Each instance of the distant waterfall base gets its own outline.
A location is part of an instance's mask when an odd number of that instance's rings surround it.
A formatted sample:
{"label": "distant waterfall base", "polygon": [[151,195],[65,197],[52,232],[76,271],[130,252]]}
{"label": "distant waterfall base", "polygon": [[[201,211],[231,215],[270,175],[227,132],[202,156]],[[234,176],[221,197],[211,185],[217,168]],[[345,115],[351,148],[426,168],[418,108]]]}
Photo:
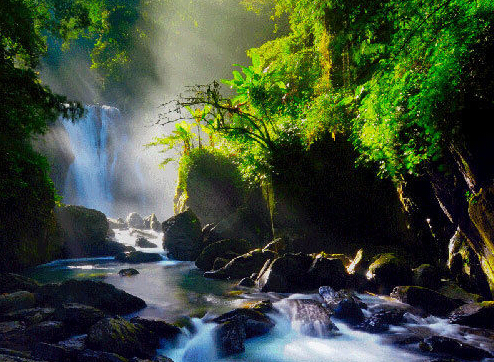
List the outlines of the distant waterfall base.
{"label": "distant waterfall base", "polygon": [[[128,141],[128,137],[122,130],[122,117],[119,109],[108,106],[89,105],[85,107],[85,113],[84,117],[74,122],[63,118],[62,123],[68,137],[74,158],[67,171],[62,193],[64,203],[81,205],[99,210],[109,216],[116,216],[115,204],[124,201],[115,199],[120,197],[123,182],[128,182],[131,178],[136,189],[142,181],[139,165],[136,161],[129,165],[129,160],[125,160],[124,148]],[[129,203],[141,203],[145,202],[140,195]]]}

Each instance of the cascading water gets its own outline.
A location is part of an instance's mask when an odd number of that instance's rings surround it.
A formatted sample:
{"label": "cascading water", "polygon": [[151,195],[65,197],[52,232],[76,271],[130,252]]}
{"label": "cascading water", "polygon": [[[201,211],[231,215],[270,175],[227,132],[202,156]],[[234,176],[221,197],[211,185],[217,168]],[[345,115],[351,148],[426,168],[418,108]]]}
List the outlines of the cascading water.
{"label": "cascading water", "polygon": [[90,105],[85,107],[86,112],[85,117],[74,123],[68,120],[63,120],[64,127],[68,135],[74,157],[74,161],[70,166],[66,177],[63,194],[65,203],[76,204],[99,210],[108,215],[112,215],[113,200],[112,187],[114,181],[115,167],[119,152],[114,125],[120,121],[121,117],[120,111],[115,107]]}

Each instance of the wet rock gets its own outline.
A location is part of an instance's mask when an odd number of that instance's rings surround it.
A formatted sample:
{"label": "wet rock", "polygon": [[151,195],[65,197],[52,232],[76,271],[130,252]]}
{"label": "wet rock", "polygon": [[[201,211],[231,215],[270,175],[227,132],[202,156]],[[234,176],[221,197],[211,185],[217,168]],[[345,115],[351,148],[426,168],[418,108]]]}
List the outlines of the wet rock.
{"label": "wet rock", "polygon": [[177,337],[181,332],[180,328],[161,320],[157,320],[147,319],[139,317],[133,317],[130,321],[135,324],[140,324],[150,331],[157,335],[159,337],[169,339],[173,339]]}
{"label": "wet rock", "polygon": [[33,293],[26,291],[20,291],[8,294],[0,295],[0,313],[6,313],[22,309],[26,309],[31,308],[35,306],[35,297]]}
{"label": "wet rock", "polygon": [[468,360],[480,360],[486,358],[492,357],[491,353],[482,349],[470,345],[451,338],[440,336],[431,336],[433,337],[426,338],[420,345],[421,350],[432,353],[443,354]]}
{"label": "wet rock", "polygon": [[294,292],[306,289],[307,273],[312,263],[312,259],[310,256],[302,254],[285,254],[284,256],[276,258],[272,263],[268,260],[260,272],[256,283],[262,292],[277,292],[281,293]]}
{"label": "wet rock", "polygon": [[471,303],[463,305],[456,309],[450,314],[449,319],[450,323],[455,323],[477,328],[493,328],[494,324],[494,301],[487,301],[479,303]]}
{"label": "wet rock", "polygon": [[77,355],[76,362],[128,362],[128,360],[121,356],[117,354],[100,351],[95,351],[87,349]]}
{"label": "wet rock", "polygon": [[77,352],[72,351],[68,350],[62,346],[54,344],[44,343],[46,342],[40,342],[35,345],[32,351],[32,356],[38,360],[43,360],[57,362],[70,362],[76,359]]}
{"label": "wet rock", "polygon": [[401,325],[404,321],[404,315],[405,311],[398,309],[380,309],[374,313],[362,323],[358,325],[358,329],[360,329],[369,333],[381,333],[385,332],[389,329],[390,325]]}
{"label": "wet rock", "polygon": [[49,319],[54,315],[55,309],[51,308],[32,308],[28,309],[24,309],[2,315],[0,315],[0,321],[21,321],[28,325],[36,324]]}
{"label": "wet rock", "polygon": [[245,254],[239,256],[233,259],[229,262],[222,268],[216,272],[224,274],[233,279],[239,279],[243,278],[248,277],[253,273],[260,270],[263,266],[267,260],[272,260],[278,255],[271,251],[264,251],[257,249],[252,251]]}
{"label": "wet rock", "polygon": [[135,251],[135,248],[116,241],[108,240],[103,243],[99,245],[96,249],[94,249],[91,255],[94,256],[114,256],[120,253],[124,252]]}
{"label": "wet rock", "polygon": [[174,259],[186,261],[192,261],[197,259],[203,249],[202,232],[200,222],[196,215],[191,210],[187,210],[174,216],[162,223],[162,229],[164,234],[163,239],[163,248],[168,251]]}
{"label": "wet rock", "polygon": [[35,292],[39,286],[39,283],[32,279],[17,274],[11,273],[0,273],[0,294],[11,293],[21,291]]}
{"label": "wet rock", "polygon": [[115,259],[121,262],[126,263],[135,264],[142,263],[157,262],[162,260],[161,254],[157,253],[148,253],[140,251],[134,251],[127,253],[120,253],[115,256]]}
{"label": "wet rock", "polygon": [[226,259],[231,260],[226,257],[228,252],[232,252],[236,254],[243,254],[249,252],[252,248],[251,244],[244,240],[225,239],[210,244],[205,247],[197,258],[195,262],[196,265],[199,269],[207,271],[213,269],[213,265],[216,258],[222,258]]}
{"label": "wet rock", "polygon": [[332,323],[329,311],[318,302],[310,299],[285,299],[279,304],[278,308],[284,310],[289,317],[292,323],[292,327],[297,330],[302,334],[314,337],[325,337],[334,335],[338,328]]}
{"label": "wet rock", "polygon": [[145,359],[140,359],[136,357],[129,359],[129,362],[173,362],[173,360],[167,357],[161,356],[157,356],[152,359],[153,360]]}
{"label": "wet rock", "polygon": [[345,287],[347,280],[347,275],[346,270],[341,259],[337,258],[327,258],[320,254],[315,257],[315,258],[307,273],[307,285],[311,288],[317,288],[324,285],[331,286],[332,288],[339,289]]}
{"label": "wet rock", "polygon": [[213,322],[220,324],[224,323],[228,321],[237,320],[242,324],[245,331],[246,338],[256,337],[268,333],[274,326],[274,324],[269,317],[268,317],[261,312],[257,310],[249,308],[237,308],[214,319],[213,318]]}
{"label": "wet rock", "polygon": [[128,215],[126,219],[126,222],[129,228],[142,229],[144,229],[145,228],[144,223],[144,221],[141,216],[137,213],[133,212]]}
{"label": "wet rock", "polygon": [[413,281],[415,285],[435,290],[439,288],[441,283],[441,274],[440,270],[436,267],[429,264],[423,264],[413,270],[414,275],[413,277]]}
{"label": "wet rock", "polygon": [[218,352],[219,357],[223,358],[235,354],[245,351],[245,348],[244,344],[246,336],[245,331],[245,326],[239,319],[233,319],[219,325],[214,329],[215,341]]}
{"label": "wet rock", "polygon": [[133,268],[127,268],[125,269],[121,269],[118,274],[121,276],[129,277],[135,275],[139,274],[139,271]]}
{"label": "wet rock", "polygon": [[0,348],[0,361],[14,361],[12,360],[5,359],[8,357],[13,358],[18,358],[20,359],[15,359],[15,361],[23,361],[22,358],[29,359],[30,362],[31,360],[31,354],[27,352],[11,350],[10,349]]}
{"label": "wet rock", "polygon": [[0,322],[0,347],[5,348],[17,350],[26,350],[27,346],[29,345],[30,341],[28,337],[25,333],[26,328],[23,322],[16,321],[12,321],[8,322]]}
{"label": "wet rock", "polygon": [[368,269],[367,276],[381,287],[384,293],[388,293],[394,287],[400,285],[409,285],[412,281],[412,272],[407,262],[403,258],[399,257],[392,253],[387,253],[378,255],[371,264]]}
{"label": "wet rock", "polygon": [[258,301],[253,304],[249,305],[248,308],[254,310],[258,311],[262,313],[267,313],[273,311],[273,305],[271,301],[269,300],[261,300],[263,301]]}
{"label": "wet rock", "polygon": [[27,357],[23,357],[19,356],[11,355],[0,353],[0,362],[36,362],[36,361],[32,359]]}
{"label": "wet rock", "polygon": [[352,325],[356,325],[363,322],[365,318],[361,308],[367,308],[366,304],[361,301],[353,292],[344,290],[335,291],[330,287],[324,286],[319,288],[319,293],[323,298],[329,310],[331,310],[336,318],[340,319]]}
{"label": "wet rock", "polygon": [[240,280],[240,281],[237,285],[239,286],[246,287],[250,288],[255,286],[255,281],[250,278],[251,277],[247,277]]}
{"label": "wet rock", "polygon": [[453,310],[459,306],[458,302],[430,289],[416,286],[397,286],[390,295],[404,303],[410,304],[411,306],[419,308],[423,310],[427,313],[439,316],[446,316]]}
{"label": "wet rock", "polygon": [[365,318],[362,311],[357,304],[353,299],[344,299],[340,301],[334,310],[334,317],[342,320],[352,325],[356,325],[364,321]]}
{"label": "wet rock", "polygon": [[151,357],[155,355],[156,349],[159,345],[159,340],[157,336],[140,324],[133,324],[119,317],[117,318],[106,318],[93,325],[89,331],[86,341],[88,347],[92,349],[104,351],[117,354],[126,357]]}
{"label": "wet rock", "polygon": [[26,333],[32,341],[47,342],[56,342],[66,338],[66,331],[62,322],[56,321],[45,321],[31,326],[26,329]]}
{"label": "wet rock", "polygon": [[245,324],[241,320],[237,319],[233,319],[225,322],[219,325],[214,329],[215,341],[217,348],[219,357],[221,358],[240,353],[245,351],[244,343],[246,338]]}
{"label": "wet rock", "polygon": [[68,280],[60,284],[47,284],[41,287],[36,294],[37,301],[42,305],[55,306],[57,307],[67,303],[77,303],[91,306],[99,309],[105,312],[119,314],[128,314],[139,310],[145,307],[146,303],[141,299],[116,288],[112,285],[106,283],[87,280]]}
{"label": "wet rock", "polygon": [[63,305],[57,309],[52,319],[63,322],[66,327],[68,327],[71,332],[76,333],[85,333],[93,324],[106,317],[105,313],[98,309],[93,307],[76,303],[63,304]]}
{"label": "wet rock", "polygon": [[157,248],[158,246],[147,239],[143,237],[138,237],[135,244],[137,247],[146,248]]}
{"label": "wet rock", "polygon": [[115,229],[122,230],[128,229],[128,225],[127,224],[123,219],[119,218],[117,219],[107,218],[109,224],[109,228],[111,229]]}

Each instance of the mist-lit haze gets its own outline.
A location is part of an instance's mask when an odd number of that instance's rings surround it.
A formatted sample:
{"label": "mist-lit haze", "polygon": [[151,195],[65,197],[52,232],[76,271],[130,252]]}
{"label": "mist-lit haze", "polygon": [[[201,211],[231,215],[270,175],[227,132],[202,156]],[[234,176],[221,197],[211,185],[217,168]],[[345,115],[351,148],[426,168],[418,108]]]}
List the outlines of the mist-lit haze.
{"label": "mist-lit haze", "polygon": [[[135,40],[131,55],[137,65],[129,74],[125,74],[121,87],[101,91],[95,71],[91,70],[87,47],[82,43],[75,44],[69,52],[48,57],[41,68],[42,79],[55,91],[88,104],[103,104],[119,107],[123,117],[117,133],[127,135],[118,142],[124,142],[123,149],[119,156],[120,167],[126,172],[119,172],[115,193],[112,217],[124,216],[131,211],[137,211],[144,215],[155,212],[161,220],[173,214],[173,199],[176,181],[176,166],[170,164],[164,171],[157,166],[164,157],[157,148],[144,149],[144,145],[157,136],[167,132],[172,126],[166,128],[155,124],[160,110],[159,105],[168,100],[175,99],[179,93],[183,92],[186,85],[203,84],[224,78],[230,78],[234,63],[249,64],[250,60],[246,57],[246,50],[257,46],[279,34],[274,34],[274,25],[267,14],[258,15],[246,11],[238,0],[170,0],[153,2],[149,5],[141,5],[145,18],[139,21],[147,36]],[[49,143],[55,138],[66,144],[67,140],[48,135]],[[62,194],[61,185],[56,184]]]}

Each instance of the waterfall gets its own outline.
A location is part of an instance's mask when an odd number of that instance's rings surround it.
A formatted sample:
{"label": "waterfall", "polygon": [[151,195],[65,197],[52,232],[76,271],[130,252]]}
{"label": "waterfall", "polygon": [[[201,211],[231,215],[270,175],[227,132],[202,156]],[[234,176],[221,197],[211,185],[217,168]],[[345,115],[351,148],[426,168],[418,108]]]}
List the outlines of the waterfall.
{"label": "waterfall", "polygon": [[63,203],[76,204],[99,210],[108,215],[113,215],[113,202],[112,185],[114,181],[116,165],[120,147],[115,125],[121,121],[120,111],[115,107],[90,105],[85,107],[86,112],[84,117],[74,123],[69,120],[63,120],[63,125],[68,135],[75,161],[70,165],[65,181],[63,196]]}

